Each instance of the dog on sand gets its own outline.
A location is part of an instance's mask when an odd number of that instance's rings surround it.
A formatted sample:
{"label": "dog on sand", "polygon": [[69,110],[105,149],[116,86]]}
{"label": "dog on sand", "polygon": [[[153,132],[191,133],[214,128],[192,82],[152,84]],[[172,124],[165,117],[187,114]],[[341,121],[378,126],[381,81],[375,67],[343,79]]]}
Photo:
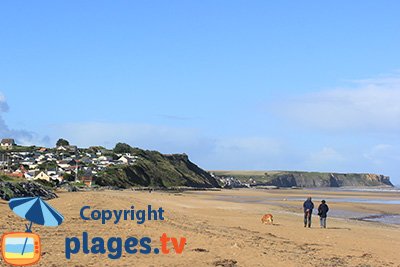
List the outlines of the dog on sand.
{"label": "dog on sand", "polygon": [[272,226],[273,222],[273,215],[271,214],[265,214],[261,219],[262,223],[267,224],[271,224]]}

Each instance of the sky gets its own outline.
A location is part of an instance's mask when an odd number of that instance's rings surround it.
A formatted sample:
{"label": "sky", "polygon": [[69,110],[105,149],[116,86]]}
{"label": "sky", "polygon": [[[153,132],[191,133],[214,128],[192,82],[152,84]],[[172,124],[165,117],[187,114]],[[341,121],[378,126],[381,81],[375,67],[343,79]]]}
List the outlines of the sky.
{"label": "sky", "polygon": [[400,33],[399,1],[108,1],[0,1],[0,137],[14,137],[19,144],[54,146],[58,138],[64,138],[81,147],[100,145],[111,148],[118,142],[126,142],[133,146],[168,153],[186,153],[193,162],[208,170],[291,170],[376,173],[388,175],[395,184],[400,184]]}

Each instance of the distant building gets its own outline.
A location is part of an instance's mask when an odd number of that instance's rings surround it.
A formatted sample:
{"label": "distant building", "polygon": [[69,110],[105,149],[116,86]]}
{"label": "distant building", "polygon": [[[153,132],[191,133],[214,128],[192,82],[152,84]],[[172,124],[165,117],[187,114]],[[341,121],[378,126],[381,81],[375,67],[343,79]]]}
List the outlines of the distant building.
{"label": "distant building", "polygon": [[56,149],[58,151],[63,152],[61,151],[72,153],[76,153],[78,149],[77,146],[73,146],[69,145],[67,146],[57,146]]}
{"label": "distant building", "polygon": [[40,173],[36,175],[33,179],[35,180],[39,179],[43,180],[50,181],[51,178],[43,171],[40,171],[42,172],[38,172]]}
{"label": "distant building", "polygon": [[47,151],[47,148],[43,147],[42,147],[38,149],[38,153],[39,152],[43,153]]}
{"label": "distant building", "polygon": [[86,186],[91,187],[91,186],[93,182],[93,175],[91,171],[87,171],[83,176],[81,176],[79,180],[86,185]]}
{"label": "distant building", "polygon": [[57,151],[67,151],[67,150],[66,146],[57,146],[56,150],[57,148]]}
{"label": "distant building", "polygon": [[124,156],[122,156],[117,160],[122,164],[129,164],[131,161],[128,157]]}
{"label": "distant building", "polygon": [[14,139],[6,138],[7,139],[2,139],[0,144],[1,148],[5,150],[9,150],[13,149],[13,148],[16,144]]}

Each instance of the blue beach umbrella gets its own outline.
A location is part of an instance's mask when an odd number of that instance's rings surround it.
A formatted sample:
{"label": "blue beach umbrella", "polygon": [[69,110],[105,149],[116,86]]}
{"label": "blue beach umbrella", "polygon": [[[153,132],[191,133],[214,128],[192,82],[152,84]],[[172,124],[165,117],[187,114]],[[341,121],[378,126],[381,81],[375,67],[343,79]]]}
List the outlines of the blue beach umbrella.
{"label": "blue beach umbrella", "polygon": [[[45,226],[58,226],[63,222],[64,218],[61,214],[48,204],[39,197],[27,197],[25,198],[14,198],[9,201],[9,206],[13,212],[17,214],[17,215],[30,221],[30,226],[26,225],[26,232],[31,232],[32,223],[34,223]],[[21,255],[25,254],[24,253],[28,237],[26,238]]]}
{"label": "blue beach umbrella", "polygon": [[41,225],[46,226],[58,226],[63,222],[64,218],[60,213],[44,201],[39,197],[27,197],[25,198],[14,198],[9,201],[9,206],[13,211],[15,213],[19,216],[26,219],[31,222]]}

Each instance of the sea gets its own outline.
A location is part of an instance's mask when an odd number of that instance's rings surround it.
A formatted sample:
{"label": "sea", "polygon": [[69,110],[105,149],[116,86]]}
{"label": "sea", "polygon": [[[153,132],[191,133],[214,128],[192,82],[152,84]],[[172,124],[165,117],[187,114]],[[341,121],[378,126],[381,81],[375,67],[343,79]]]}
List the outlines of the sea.
{"label": "sea", "polygon": [[[395,193],[394,197],[392,193],[390,198],[385,197],[381,198],[363,198],[362,195],[358,196],[340,197],[323,197],[328,203],[353,203],[370,204],[393,205],[398,206],[398,213],[394,214],[389,213],[377,214],[367,212],[359,212],[340,209],[331,209],[328,216],[332,217],[378,223],[394,225],[400,225],[400,188],[396,187],[392,188],[330,188],[304,189],[308,191],[313,190],[321,192],[325,191],[346,192],[358,192]],[[283,208],[293,206],[285,202],[298,201],[300,208],[305,199],[304,197],[292,196],[288,195],[286,198],[278,197],[271,197],[269,194],[267,197],[253,196],[235,196],[225,195],[219,197],[220,200],[236,202],[237,203],[253,203],[266,204],[283,207]],[[313,202],[318,203],[323,199],[318,197],[313,197]]]}

